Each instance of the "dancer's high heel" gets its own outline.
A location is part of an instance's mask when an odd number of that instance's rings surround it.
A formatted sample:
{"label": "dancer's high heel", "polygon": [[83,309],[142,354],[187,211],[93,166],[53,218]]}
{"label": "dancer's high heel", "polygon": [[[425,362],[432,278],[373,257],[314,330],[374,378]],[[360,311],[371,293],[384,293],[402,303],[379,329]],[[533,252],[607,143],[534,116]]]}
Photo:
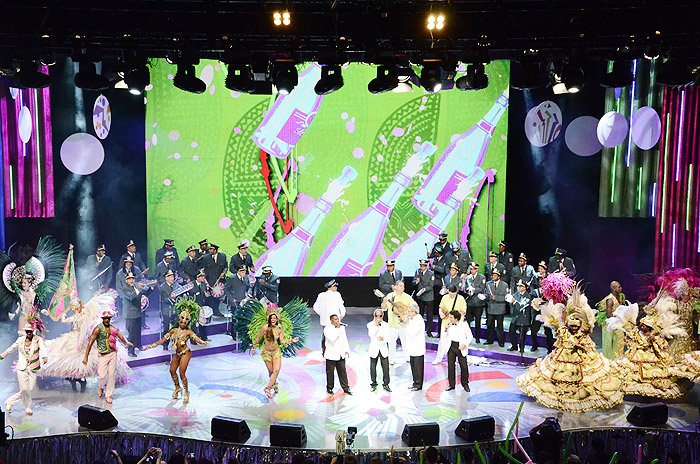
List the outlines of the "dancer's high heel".
{"label": "dancer's high heel", "polygon": [[268,398],[268,399],[272,399],[273,395],[271,389],[273,388],[270,386],[266,386],[264,390]]}
{"label": "dancer's high heel", "polygon": [[189,400],[190,394],[188,390],[185,390],[184,393],[183,403],[189,403]]}
{"label": "dancer's high heel", "polygon": [[278,394],[279,390],[278,385],[276,382],[273,386],[274,392],[276,394]]}
{"label": "dancer's high heel", "polygon": [[175,389],[172,395],[172,399],[177,399],[179,395],[182,391],[182,389],[180,386],[177,374],[172,374],[172,378],[174,383]]}

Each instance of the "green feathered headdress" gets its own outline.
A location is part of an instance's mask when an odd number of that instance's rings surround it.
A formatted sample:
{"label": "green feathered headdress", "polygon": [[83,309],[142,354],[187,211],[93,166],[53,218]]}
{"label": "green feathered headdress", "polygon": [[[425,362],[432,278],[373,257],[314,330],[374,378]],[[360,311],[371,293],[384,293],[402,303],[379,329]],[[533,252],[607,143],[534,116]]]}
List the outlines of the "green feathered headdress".
{"label": "green feathered headdress", "polygon": [[[198,326],[199,316],[201,308],[199,304],[192,297],[188,296],[183,296],[185,297],[180,298],[177,302],[173,307],[174,312],[179,315],[183,311],[187,311],[190,316],[190,322],[188,327],[193,330]],[[179,322],[176,322],[171,328],[175,328],[179,326]]]}

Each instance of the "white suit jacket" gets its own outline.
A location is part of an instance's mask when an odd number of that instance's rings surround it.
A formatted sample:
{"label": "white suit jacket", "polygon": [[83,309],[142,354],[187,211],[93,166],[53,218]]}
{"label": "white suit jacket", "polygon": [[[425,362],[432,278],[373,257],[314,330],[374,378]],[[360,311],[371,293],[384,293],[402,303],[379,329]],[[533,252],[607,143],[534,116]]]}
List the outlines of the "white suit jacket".
{"label": "white suit jacket", "polygon": [[464,349],[460,350],[462,355],[466,357],[467,355],[469,346],[473,340],[473,336],[470,329],[469,324],[462,319],[458,324],[449,326],[447,335],[449,340],[453,340],[455,336],[459,345],[465,345]]}
{"label": "white suit jacket", "polygon": [[315,312],[319,315],[321,326],[325,327],[330,325],[330,317],[334,314],[338,315],[340,320],[343,318],[346,312],[343,299],[339,292],[328,290],[319,294],[313,308]]}
{"label": "white suit jacket", "polygon": [[345,358],[345,353],[349,353],[349,345],[345,330],[345,326],[341,326],[338,328],[330,324],[324,328],[325,342],[325,350],[324,359],[336,361]]}
{"label": "white suit jacket", "polygon": [[[18,361],[16,367],[17,371],[25,371],[28,367],[28,360],[24,348],[24,344],[26,339],[26,335],[22,335],[8,348],[1,354],[2,358],[6,357],[14,351],[18,349]],[[43,358],[47,357],[46,347],[42,338],[35,335],[30,346],[30,353],[33,353],[38,347],[39,351],[39,363],[41,364]]]}
{"label": "white suit jacket", "polygon": [[[368,334],[370,338],[368,353],[371,358],[376,358],[380,352],[383,357],[388,357],[388,342],[390,335],[389,323],[382,321],[378,327],[375,324],[373,320],[367,324]],[[377,340],[380,336],[384,339],[381,341]]]}
{"label": "white suit jacket", "polygon": [[409,355],[413,357],[426,355],[425,322],[421,315],[417,314],[412,318],[411,318],[406,326],[406,347],[404,348]]}

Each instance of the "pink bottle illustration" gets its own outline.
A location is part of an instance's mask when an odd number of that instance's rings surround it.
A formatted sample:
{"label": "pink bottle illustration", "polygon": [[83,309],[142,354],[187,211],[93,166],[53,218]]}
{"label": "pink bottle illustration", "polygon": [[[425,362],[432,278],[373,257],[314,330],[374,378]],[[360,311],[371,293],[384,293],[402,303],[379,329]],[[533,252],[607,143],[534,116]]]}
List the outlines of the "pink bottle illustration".
{"label": "pink bottle illustration", "polygon": [[322,75],[320,65],[314,63],[301,73],[298,84],[288,95],[282,95],[278,97],[254,133],[252,138],[255,144],[270,155],[280,159],[286,159],[289,154],[314,118],[323,98],[314,92],[314,87]]}
{"label": "pink bottle illustration", "polygon": [[437,241],[438,234],[443,232],[456,212],[460,209],[465,199],[469,196],[471,201],[475,201],[473,196],[476,188],[480,186],[485,174],[480,168],[475,168],[469,176],[459,181],[456,187],[438,208],[437,212],[427,224],[399,246],[388,258],[396,261],[396,268],[407,274],[418,268],[420,258],[425,260],[427,253],[426,248],[431,249],[433,244]]}
{"label": "pink bottle illustration", "polygon": [[303,221],[294,228],[289,234],[263,254],[255,263],[255,268],[259,270],[264,266],[269,265],[273,267],[273,272],[279,276],[290,276],[301,275],[308,253],[317,231],[326,216],[332,209],[335,202],[341,197],[351,181],[357,178],[358,172],[350,166],[346,166],[339,177],[331,181],[326,191],[317,201],[315,205]]}
{"label": "pink bottle illustration", "polygon": [[496,100],[493,106],[481,120],[449,145],[439,158],[426,179],[413,197],[412,202],[417,209],[429,217],[435,217],[440,211],[462,180],[469,177],[474,178],[474,170],[482,166],[491,139],[499,120],[507,108],[509,92],[507,88]]}
{"label": "pink bottle illustration", "polygon": [[390,217],[399,198],[406,188],[410,186],[413,178],[419,171],[428,158],[436,152],[437,147],[429,142],[424,142],[416,154],[409,157],[404,168],[396,174],[392,182],[384,193],[367,209],[340,230],[333,239],[311,272],[309,276],[362,276],[366,275],[376,259]]}

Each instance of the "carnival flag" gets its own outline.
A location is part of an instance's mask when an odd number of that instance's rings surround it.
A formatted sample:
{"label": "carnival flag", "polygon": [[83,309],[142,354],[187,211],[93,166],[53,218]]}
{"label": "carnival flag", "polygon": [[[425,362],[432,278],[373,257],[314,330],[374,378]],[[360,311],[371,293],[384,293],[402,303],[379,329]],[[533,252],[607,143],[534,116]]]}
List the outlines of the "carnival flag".
{"label": "carnival flag", "polygon": [[69,252],[66,261],[63,274],[59,284],[58,288],[49,305],[48,311],[51,318],[56,322],[62,315],[68,311],[71,299],[78,299],[78,295],[77,288],[75,270],[73,256],[73,245],[71,244],[69,248]]}

